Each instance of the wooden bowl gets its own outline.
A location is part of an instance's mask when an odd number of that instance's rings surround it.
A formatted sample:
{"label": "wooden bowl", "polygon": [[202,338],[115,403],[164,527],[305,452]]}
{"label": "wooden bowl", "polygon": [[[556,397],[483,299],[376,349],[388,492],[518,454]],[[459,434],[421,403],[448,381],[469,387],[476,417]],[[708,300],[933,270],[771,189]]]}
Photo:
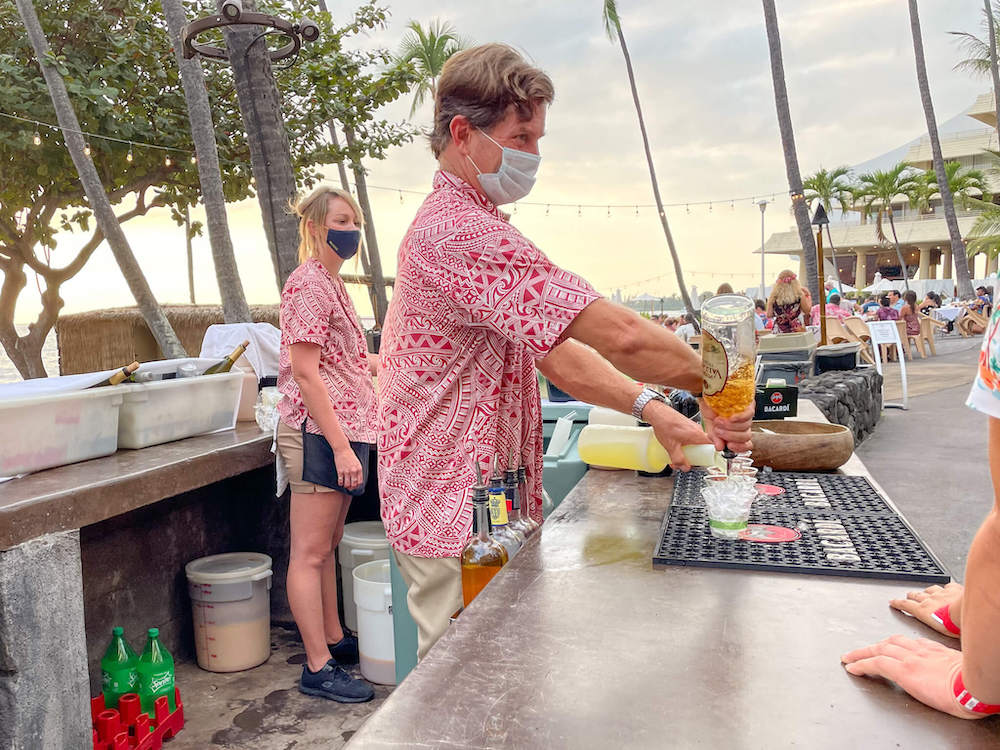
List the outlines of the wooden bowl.
{"label": "wooden bowl", "polygon": [[848,461],[854,450],[853,434],[844,426],[826,423],[802,421],[765,420],[752,422],[753,460],[756,467],[769,466],[777,471],[833,471]]}

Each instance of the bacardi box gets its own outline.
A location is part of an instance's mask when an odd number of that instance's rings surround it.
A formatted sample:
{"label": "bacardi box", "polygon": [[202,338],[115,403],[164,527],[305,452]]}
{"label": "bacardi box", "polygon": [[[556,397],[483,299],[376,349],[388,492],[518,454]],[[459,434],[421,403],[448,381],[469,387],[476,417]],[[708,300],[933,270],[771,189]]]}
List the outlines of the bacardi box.
{"label": "bacardi box", "polygon": [[758,385],[756,389],[756,411],[755,420],[782,419],[786,417],[793,417],[797,415],[798,386],[792,385],[787,385],[782,381],[777,384],[770,382],[765,385]]}

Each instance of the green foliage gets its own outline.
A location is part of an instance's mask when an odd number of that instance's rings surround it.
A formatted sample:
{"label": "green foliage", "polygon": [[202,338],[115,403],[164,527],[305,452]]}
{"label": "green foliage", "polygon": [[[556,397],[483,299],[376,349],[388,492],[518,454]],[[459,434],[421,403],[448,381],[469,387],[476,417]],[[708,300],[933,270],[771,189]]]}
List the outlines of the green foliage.
{"label": "green foliage", "polygon": [[[983,18],[981,24],[981,38],[970,32],[955,31],[947,32],[956,38],[957,45],[962,53],[967,56],[955,65],[953,69],[970,73],[976,76],[990,77],[990,69],[989,24],[984,7],[981,11]],[[995,0],[992,4],[992,11],[996,33],[998,37],[998,45],[1000,45],[1000,2]]]}
{"label": "green foliage", "polygon": [[832,213],[834,204],[839,207],[843,216],[849,210],[852,200],[852,187],[850,179],[850,168],[846,166],[841,166],[828,171],[822,167],[803,181],[804,194],[811,211],[814,200],[821,202],[828,214]]}
{"label": "green foliage", "polygon": [[[183,93],[166,25],[159,5],[130,0],[41,0],[35,5],[52,49],[52,59],[63,76],[82,130],[121,139],[125,144],[90,138],[91,155],[113,203],[149,187],[158,194],[157,202],[170,206],[175,220],[183,224],[183,209],[198,201],[200,190]],[[387,50],[345,50],[345,40],[385,25],[388,10],[368,1],[340,26],[334,26],[328,13],[312,14],[322,30],[320,40],[304,47],[295,66],[275,71],[298,180],[307,187],[317,180],[319,166],[340,159],[384,158],[388,149],[413,138],[411,127],[377,119],[377,109],[404,94],[416,78],[411,66],[396,64]],[[40,128],[41,146],[33,146],[34,127],[0,116],[0,253],[10,244],[52,246],[56,230],[89,229],[89,211],[73,165],[57,129]],[[0,111],[55,124],[55,115],[41,74],[12,0],[0,1]],[[204,61],[206,78],[215,124],[226,200],[235,201],[252,195],[249,150],[227,62]],[[358,136],[353,149],[330,147],[324,125],[331,117],[353,127]],[[189,9],[190,18],[216,12],[213,2],[202,0]],[[262,11],[288,17],[293,11],[285,3],[261,3]],[[181,150],[177,152],[134,146],[128,162],[129,141],[153,143]]]}
{"label": "green foliage", "polygon": [[916,170],[903,161],[888,170],[877,170],[858,176],[857,182],[851,190],[855,203],[866,216],[876,215],[876,236],[879,242],[886,243],[887,239],[883,227],[883,218],[892,219],[892,201],[900,195],[908,195],[914,183]]}
{"label": "green foliage", "polygon": [[407,26],[408,30],[402,39],[397,59],[401,64],[412,63],[418,76],[410,113],[411,117],[427,97],[434,98],[438,79],[445,63],[452,55],[468,46],[468,42],[459,37],[450,23],[436,19],[431,22],[426,30],[416,21],[410,21]]}

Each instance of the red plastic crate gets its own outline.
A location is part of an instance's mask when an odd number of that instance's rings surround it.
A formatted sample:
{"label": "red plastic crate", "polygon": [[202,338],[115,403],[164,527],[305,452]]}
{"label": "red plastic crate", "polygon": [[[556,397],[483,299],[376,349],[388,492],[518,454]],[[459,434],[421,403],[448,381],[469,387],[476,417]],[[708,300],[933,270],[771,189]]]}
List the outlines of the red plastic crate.
{"label": "red plastic crate", "polygon": [[119,701],[119,709],[106,709],[103,694],[91,699],[91,707],[93,734],[93,750],[161,750],[164,740],[176,735],[184,726],[183,705],[179,689],[175,687],[175,699],[176,709],[171,713],[167,696],[158,697],[154,704],[154,718],[142,712],[138,694],[124,694]]}

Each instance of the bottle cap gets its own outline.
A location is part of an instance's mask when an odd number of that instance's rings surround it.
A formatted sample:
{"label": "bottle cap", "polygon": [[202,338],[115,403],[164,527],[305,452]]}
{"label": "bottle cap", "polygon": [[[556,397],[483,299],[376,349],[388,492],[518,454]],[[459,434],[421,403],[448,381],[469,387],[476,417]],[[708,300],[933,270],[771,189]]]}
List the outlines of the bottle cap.
{"label": "bottle cap", "polygon": [[113,636],[122,636],[123,634],[123,627],[119,626],[115,626],[112,630]]}
{"label": "bottle cap", "polygon": [[159,633],[158,628],[153,627],[155,628],[149,628],[148,633],[149,638],[154,638],[158,637]]}

